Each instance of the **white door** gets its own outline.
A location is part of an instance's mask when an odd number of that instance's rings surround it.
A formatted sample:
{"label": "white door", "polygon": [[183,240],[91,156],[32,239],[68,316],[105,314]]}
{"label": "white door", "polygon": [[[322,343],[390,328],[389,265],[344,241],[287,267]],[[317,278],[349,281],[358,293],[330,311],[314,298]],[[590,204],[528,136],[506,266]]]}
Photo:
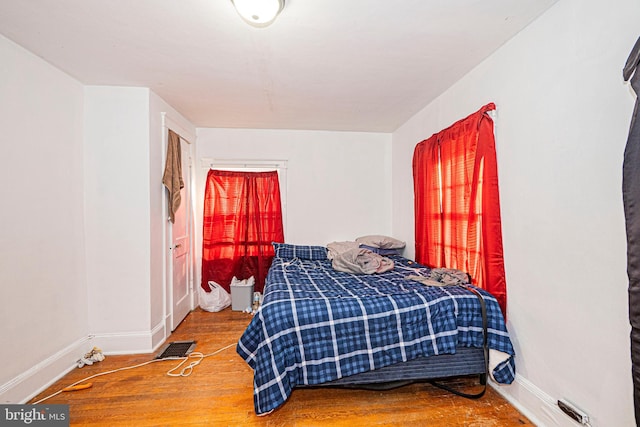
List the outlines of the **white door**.
{"label": "white door", "polygon": [[171,245],[170,250],[172,262],[172,271],[170,278],[169,294],[171,313],[171,331],[175,330],[191,309],[191,271],[190,267],[191,261],[191,207],[190,192],[191,180],[191,161],[188,143],[181,141],[181,147],[182,167],[184,187],[181,191],[181,204],[175,215],[175,220],[171,227]]}

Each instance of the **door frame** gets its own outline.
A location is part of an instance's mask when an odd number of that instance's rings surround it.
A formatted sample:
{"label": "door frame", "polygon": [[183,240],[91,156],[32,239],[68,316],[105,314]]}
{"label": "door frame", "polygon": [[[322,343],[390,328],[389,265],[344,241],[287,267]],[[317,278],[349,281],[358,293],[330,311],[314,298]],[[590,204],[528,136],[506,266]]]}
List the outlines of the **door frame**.
{"label": "door frame", "polygon": [[[195,241],[194,237],[195,223],[195,185],[194,150],[195,134],[179,121],[165,112],[162,112],[162,144],[163,160],[162,164],[163,170],[166,162],[168,133],[169,128],[180,136],[181,143],[188,144],[189,159],[188,164],[188,170],[183,170],[183,179],[189,181],[189,196],[190,206],[188,220],[188,230],[189,246],[187,256],[188,275],[187,280],[190,295],[189,300],[190,311],[194,309],[196,304],[194,283],[195,275]],[[172,333],[173,300],[172,302],[173,288],[172,224],[169,219],[168,212],[169,199],[167,190],[163,187],[162,207],[163,211],[163,265],[163,311],[164,337],[165,339]]]}

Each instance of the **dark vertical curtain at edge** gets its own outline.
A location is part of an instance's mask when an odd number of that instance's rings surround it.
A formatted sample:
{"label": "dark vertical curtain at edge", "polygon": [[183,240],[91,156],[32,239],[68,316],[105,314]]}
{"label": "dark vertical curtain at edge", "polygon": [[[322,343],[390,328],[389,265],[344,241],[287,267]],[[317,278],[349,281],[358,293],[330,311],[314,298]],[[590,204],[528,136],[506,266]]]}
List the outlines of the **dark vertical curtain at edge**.
{"label": "dark vertical curtain at edge", "polygon": [[[634,401],[636,425],[640,425],[640,121],[638,115],[640,111],[640,103],[636,96],[636,101],[624,154],[622,187],[627,239],[627,271],[629,282],[628,288],[629,304],[629,317],[631,328],[630,336]],[[640,94],[640,73],[636,70],[640,60],[640,39],[638,39],[624,67],[623,74],[625,81],[630,81],[636,94]]]}

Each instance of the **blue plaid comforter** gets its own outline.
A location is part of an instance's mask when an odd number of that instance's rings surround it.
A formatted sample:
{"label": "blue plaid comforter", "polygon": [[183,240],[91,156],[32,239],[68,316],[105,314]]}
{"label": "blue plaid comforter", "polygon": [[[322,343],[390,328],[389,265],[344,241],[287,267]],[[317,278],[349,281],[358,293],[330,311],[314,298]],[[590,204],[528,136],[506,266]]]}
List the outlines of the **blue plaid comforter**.
{"label": "blue plaid comforter", "polygon": [[[427,268],[399,256],[391,256],[396,265],[392,271],[373,275],[354,275],[333,270],[329,260],[279,257],[277,252],[267,278],[263,303],[238,342],[237,352],[254,369],[254,405],[256,414],[265,414],[284,403],[297,384],[313,385],[424,356],[456,352],[456,346],[479,347],[483,345],[481,310],[477,297],[468,290],[457,286],[435,287],[404,279],[410,274],[425,274]],[[497,301],[484,290],[480,290],[486,302],[490,348],[512,355],[495,368],[492,375],[500,383],[511,383],[515,376],[514,351]]]}

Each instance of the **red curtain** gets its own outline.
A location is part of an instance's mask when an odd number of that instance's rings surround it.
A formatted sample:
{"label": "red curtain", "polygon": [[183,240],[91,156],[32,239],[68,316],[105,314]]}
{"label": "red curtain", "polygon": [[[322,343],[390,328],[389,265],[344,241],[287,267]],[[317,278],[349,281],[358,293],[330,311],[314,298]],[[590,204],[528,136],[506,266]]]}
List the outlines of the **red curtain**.
{"label": "red curtain", "polygon": [[210,170],[207,177],[204,202],[203,235],[202,285],[208,291],[207,281],[213,280],[229,291],[233,275],[241,280],[254,276],[255,280],[254,290],[262,292],[266,276],[274,255],[273,242],[284,243],[280,193],[277,171],[261,172],[246,172]]}
{"label": "red curtain", "polygon": [[506,285],[503,254],[495,140],[493,130],[493,121],[487,112],[495,109],[495,105],[491,102],[475,113],[416,145],[413,158],[416,261],[432,267],[455,268],[469,273],[473,284],[486,290],[496,297],[506,317]]}

